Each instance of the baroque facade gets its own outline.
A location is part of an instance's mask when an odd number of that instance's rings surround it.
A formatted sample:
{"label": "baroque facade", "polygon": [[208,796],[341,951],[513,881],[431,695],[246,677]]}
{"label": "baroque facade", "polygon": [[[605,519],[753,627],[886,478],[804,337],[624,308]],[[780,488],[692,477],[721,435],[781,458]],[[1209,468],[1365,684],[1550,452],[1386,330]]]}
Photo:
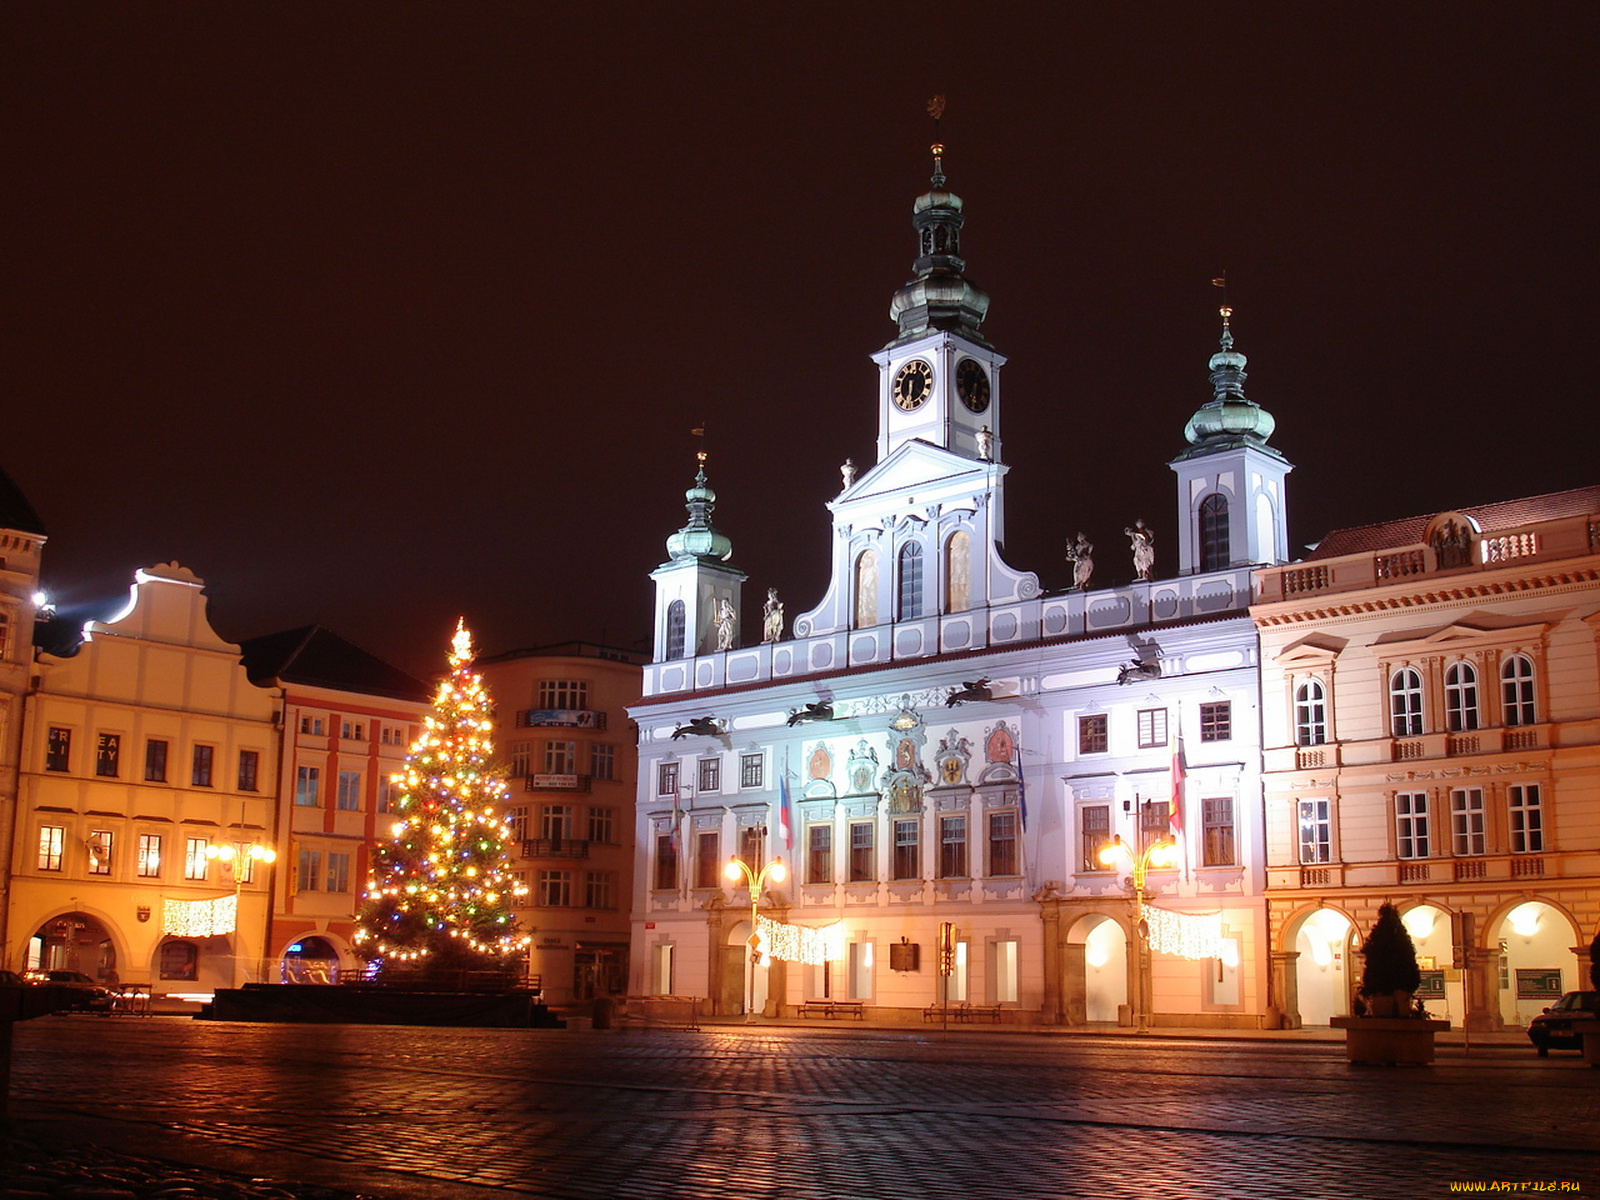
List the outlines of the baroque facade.
{"label": "baroque facade", "polygon": [[[1268,1010],[1255,628],[1248,614],[1254,568],[1285,561],[1285,459],[1268,445],[1273,419],[1244,396],[1244,362],[1227,327],[1211,366],[1212,394],[1186,428],[1188,447],[1171,464],[1178,481],[1179,571],[1162,577],[1143,521],[1128,522],[1134,579],[1097,587],[1087,541],[1073,542],[1078,586],[1056,595],[1004,560],[1005,494],[1002,412],[1005,360],[981,330],[989,298],[967,278],[959,244],[965,214],[935,160],[934,186],[914,203],[915,274],[890,304],[897,335],[877,353],[877,462],[858,473],[848,461],[832,509],[832,571],[821,601],[786,629],[770,595],[759,638],[738,636],[744,577],[712,519],[715,503],[704,458],[656,581],[654,651],[634,715],[640,729],[631,989],[637,994],[703,996],[715,1012],[792,1013],[826,1001],[859,1003],[890,1019],[961,1006],[1016,1023],[1108,1020],[1254,1027]],[[1180,861],[1134,872],[1131,860],[1179,829]],[[1134,884],[1148,893],[1156,952],[1141,962]],[[754,917],[761,953],[748,954]]]}

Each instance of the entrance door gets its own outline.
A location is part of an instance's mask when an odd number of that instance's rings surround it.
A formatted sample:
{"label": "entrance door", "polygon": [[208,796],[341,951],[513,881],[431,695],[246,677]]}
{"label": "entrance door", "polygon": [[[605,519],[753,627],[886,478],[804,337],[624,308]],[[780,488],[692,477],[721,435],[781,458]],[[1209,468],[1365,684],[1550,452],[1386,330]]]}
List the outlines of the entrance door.
{"label": "entrance door", "polygon": [[724,1015],[744,1014],[748,947],[741,944],[722,947],[723,960],[722,991],[720,1010]]}

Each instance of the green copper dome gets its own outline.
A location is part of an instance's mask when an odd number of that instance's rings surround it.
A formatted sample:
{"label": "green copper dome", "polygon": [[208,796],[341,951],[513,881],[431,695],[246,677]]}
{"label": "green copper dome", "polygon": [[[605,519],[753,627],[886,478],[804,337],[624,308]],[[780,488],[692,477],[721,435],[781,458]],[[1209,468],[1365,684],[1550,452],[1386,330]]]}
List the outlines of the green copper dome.
{"label": "green copper dome", "polygon": [[1263,446],[1276,427],[1272,415],[1244,396],[1246,356],[1234,350],[1229,321],[1232,310],[1224,306],[1221,349],[1208,360],[1214,398],[1194,413],[1185,427],[1185,438],[1195,448],[1180,457],[1243,443]]}
{"label": "green copper dome", "polygon": [[979,344],[988,345],[978,331],[991,303],[988,294],[964,278],[965,262],[960,256],[960,234],[964,223],[963,204],[959,197],[946,189],[941,160],[943,146],[934,145],[935,165],[931,190],[918,197],[914,205],[913,224],[919,239],[919,254],[913,265],[916,277],[897,290],[890,306],[890,315],[899,327],[898,341],[906,341],[937,329],[958,332]]}
{"label": "green copper dome", "polygon": [[716,494],[707,484],[702,453],[694,487],[685,492],[689,522],[669,537],[666,544],[670,559],[676,561],[703,559],[727,561],[732,553],[731,541],[711,524],[710,517],[715,506]]}

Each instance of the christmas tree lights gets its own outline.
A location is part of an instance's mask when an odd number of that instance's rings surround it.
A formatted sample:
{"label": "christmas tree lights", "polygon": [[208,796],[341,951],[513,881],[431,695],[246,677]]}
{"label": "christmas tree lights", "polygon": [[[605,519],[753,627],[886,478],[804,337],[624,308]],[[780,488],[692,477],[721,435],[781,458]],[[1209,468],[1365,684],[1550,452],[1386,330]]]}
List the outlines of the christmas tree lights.
{"label": "christmas tree lights", "polygon": [[524,953],[532,939],[519,931],[510,904],[528,890],[511,875],[504,771],[491,765],[493,746],[492,702],[480,676],[471,669],[474,656],[469,631],[459,621],[448,659],[450,674],[442,680],[420,737],[409,749],[404,768],[392,778],[400,790],[390,841],[375,847],[354,935],[360,954],[387,963],[412,963],[438,970],[496,966]]}

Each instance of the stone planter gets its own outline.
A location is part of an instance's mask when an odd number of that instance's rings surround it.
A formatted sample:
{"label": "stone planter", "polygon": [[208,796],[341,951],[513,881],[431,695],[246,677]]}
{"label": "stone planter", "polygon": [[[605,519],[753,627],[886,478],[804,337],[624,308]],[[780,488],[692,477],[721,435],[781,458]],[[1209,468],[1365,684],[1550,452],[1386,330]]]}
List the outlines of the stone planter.
{"label": "stone planter", "polygon": [[1341,1016],[1332,1018],[1330,1025],[1346,1030],[1347,1061],[1360,1065],[1428,1065],[1434,1061],[1435,1034],[1450,1027],[1449,1021],[1425,1019]]}

